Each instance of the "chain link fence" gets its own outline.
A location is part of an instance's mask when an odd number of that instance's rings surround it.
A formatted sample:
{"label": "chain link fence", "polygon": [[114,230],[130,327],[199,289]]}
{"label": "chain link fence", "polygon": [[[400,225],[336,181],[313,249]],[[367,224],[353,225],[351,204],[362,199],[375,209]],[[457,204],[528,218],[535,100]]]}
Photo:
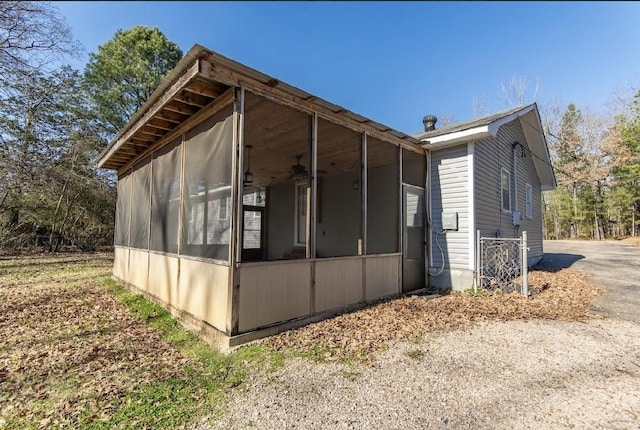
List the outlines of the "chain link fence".
{"label": "chain link fence", "polygon": [[478,230],[477,235],[477,247],[476,278],[475,289],[479,287],[489,290],[498,290],[505,293],[516,291],[528,297],[527,264],[527,235],[524,231],[521,238],[499,238],[481,237]]}

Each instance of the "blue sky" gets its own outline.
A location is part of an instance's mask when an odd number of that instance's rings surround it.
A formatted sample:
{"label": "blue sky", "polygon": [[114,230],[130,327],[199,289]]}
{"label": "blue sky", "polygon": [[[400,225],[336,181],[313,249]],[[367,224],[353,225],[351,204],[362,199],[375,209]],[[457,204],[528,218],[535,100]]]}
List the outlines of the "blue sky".
{"label": "blue sky", "polygon": [[[423,115],[451,116],[458,122],[474,117],[473,100],[480,100],[491,112],[505,108],[498,85],[514,76],[529,80],[529,100],[537,81],[540,86],[536,100],[540,105],[576,103],[578,107],[602,110],[613,90],[640,88],[640,3],[613,2],[189,2],[62,2],[56,4],[87,52],[92,52],[112,37],[117,29],[127,29],[135,25],[155,26],[185,51],[197,43],[353,111],[407,133],[421,131]],[[87,55],[74,65],[83,69]]]}

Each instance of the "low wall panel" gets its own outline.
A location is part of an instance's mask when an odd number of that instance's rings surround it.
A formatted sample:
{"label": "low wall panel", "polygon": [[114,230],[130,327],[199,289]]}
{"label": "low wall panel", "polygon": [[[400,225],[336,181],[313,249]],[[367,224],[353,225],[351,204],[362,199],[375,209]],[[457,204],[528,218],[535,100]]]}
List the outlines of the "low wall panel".
{"label": "low wall panel", "polygon": [[381,297],[387,296],[400,293],[399,274],[401,263],[401,256],[368,257],[365,262],[366,267],[365,271],[366,275],[366,300],[371,301]]}
{"label": "low wall panel", "polygon": [[358,303],[364,299],[362,285],[362,264],[363,260],[360,258],[348,258],[350,259],[322,260],[317,260],[315,272],[316,285],[315,312],[321,312],[346,306]]}
{"label": "low wall panel", "polygon": [[239,331],[243,332],[271,324],[309,315],[311,311],[310,307],[311,289],[311,263],[306,261],[297,262],[270,263],[262,265],[250,265],[240,266],[239,312]]}
{"label": "low wall panel", "polygon": [[114,252],[114,260],[113,275],[121,281],[128,282],[129,251],[129,249],[125,248],[115,247]]}
{"label": "low wall panel", "polygon": [[135,249],[130,249],[129,268],[127,282],[143,291],[148,291],[148,280],[149,258],[149,253],[146,251]]}
{"label": "low wall panel", "polygon": [[229,270],[228,266],[188,259],[180,258],[180,272],[178,284],[178,303],[176,307],[210,324],[221,331],[226,332],[228,296]]}
{"label": "low wall panel", "polygon": [[177,257],[163,255],[150,253],[149,258],[149,268],[148,293],[156,297],[165,303],[177,308],[179,304],[177,295],[178,289],[178,273],[179,261]]}

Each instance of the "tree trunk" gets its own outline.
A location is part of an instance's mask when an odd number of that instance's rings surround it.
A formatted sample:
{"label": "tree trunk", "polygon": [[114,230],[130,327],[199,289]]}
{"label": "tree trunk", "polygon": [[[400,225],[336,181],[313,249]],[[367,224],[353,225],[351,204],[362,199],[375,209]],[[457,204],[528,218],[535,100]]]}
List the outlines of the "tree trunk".
{"label": "tree trunk", "polygon": [[577,207],[578,194],[577,191],[577,185],[574,181],[573,186],[573,215],[571,223],[571,227],[570,236],[573,239],[577,238],[578,234]]}

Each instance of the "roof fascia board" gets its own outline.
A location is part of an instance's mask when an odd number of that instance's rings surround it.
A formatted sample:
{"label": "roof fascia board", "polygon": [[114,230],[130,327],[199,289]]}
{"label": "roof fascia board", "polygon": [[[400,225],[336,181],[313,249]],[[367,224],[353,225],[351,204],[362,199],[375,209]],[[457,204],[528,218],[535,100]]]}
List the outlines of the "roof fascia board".
{"label": "roof fascia board", "polygon": [[441,148],[472,140],[476,140],[492,136],[488,126],[482,126],[456,132],[433,137],[434,138],[425,139],[426,144],[423,145],[424,148],[430,148],[434,149]]}
{"label": "roof fascia board", "polygon": [[231,87],[218,97],[212,101],[198,112],[190,117],[173,130],[154,143],[144,151],[128,161],[127,163],[118,169],[118,173],[125,172],[129,169],[137,164],[141,160],[168,144],[181,135],[207,119],[221,111],[235,101],[234,91],[234,87]]}
{"label": "roof fascia board", "polygon": [[[161,110],[166,101],[183,89],[190,81],[196,78],[200,70],[200,60],[196,57],[192,59],[193,55],[183,57],[183,60],[188,60],[174,68],[169,77],[159,86],[140,109],[134,115],[118,135],[100,155],[98,159],[98,167],[101,167],[111,155],[115,152],[149,120],[159,111]],[[192,54],[194,50],[192,49],[188,54]],[[180,76],[176,81],[175,76]]]}

